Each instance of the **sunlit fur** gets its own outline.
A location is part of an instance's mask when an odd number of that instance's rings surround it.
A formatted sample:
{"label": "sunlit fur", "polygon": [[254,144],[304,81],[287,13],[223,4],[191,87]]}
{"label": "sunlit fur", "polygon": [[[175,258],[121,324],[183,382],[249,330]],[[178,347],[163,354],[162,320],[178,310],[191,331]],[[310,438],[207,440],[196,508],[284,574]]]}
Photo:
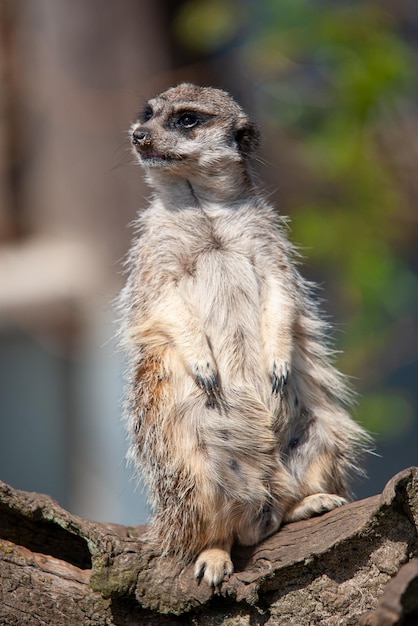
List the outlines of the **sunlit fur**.
{"label": "sunlit fur", "polygon": [[[129,255],[129,277],[119,303],[123,318],[121,337],[130,361],[127,409],[131,445],[129,456],[144,478],[155,514],[146,537],[161,553],[175,555],[184,562],[197,558],[195,573],[215,587],[234,571],[229,552],[234,542],[251,546],[277,530],[282,523],[329,510],[350,500],[349,480],[357,469],[359,455],[368,446],[368,437],[343,408],[351,399],[343,377],[329,364],[332,354],[325,336],[328,328],[320,318],[309,287],[297,270],[294,251],[286,236],[285,219],[278,217],[254,186],[249,168],[250,155],[258,142],[258,131],[238,104],[224,91],[182,84],[150,100],[147,114],[133,124],[134,150],[154,191],[150,206],[137,217],[137,237]],[[184,128],[178,120],[184,112],[203,114],[192,128]]]}

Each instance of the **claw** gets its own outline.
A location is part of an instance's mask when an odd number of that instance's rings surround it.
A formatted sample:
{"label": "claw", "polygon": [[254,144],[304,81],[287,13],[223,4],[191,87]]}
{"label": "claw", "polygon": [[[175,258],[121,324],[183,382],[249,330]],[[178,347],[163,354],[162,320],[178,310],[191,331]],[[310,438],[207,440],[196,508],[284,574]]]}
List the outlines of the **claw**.
{"label": "claw", "polygon": [[216,375],[213,375],[209,377],[205,377],[199,374],[196,377],[196,381],[199,386],[209,394],[212,393],[218,389],[218,381]]}
{"label": "claw", "polygon": [[289,371],[288,362],[284,362],[284,367],[280,367],[280,371],[277,371],[277,367],[275,362],[273,363],[272,380],[272,394],[283,396],[284,395],[285,387],[288,382],[289,375]]}
{"label": "claw", "polygon": [[203,374],[200,368],[196,367],[195,372],[195,380],[197,385],[206,393],[207,397],[207,407],[213,408],[217,406],[218,400],[220,393],[218,378],[215,372],[211,368],[209,363],[207,363],[206,366],[207,375]]}

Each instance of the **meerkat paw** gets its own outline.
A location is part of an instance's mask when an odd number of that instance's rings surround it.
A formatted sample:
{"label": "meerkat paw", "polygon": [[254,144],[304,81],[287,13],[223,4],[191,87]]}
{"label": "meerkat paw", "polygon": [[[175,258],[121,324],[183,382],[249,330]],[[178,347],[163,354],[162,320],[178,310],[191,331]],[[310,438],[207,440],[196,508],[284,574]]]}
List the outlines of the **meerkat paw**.
{"label": "meerkat paw", "polygon": [[290,370],[290,365],[287,360],[280,364],[278,360],[274,360],[273,365],[271,370],[272,388],[272,393],[276,395],[283,395],[285,387],[288,381]]}
{"label": "meerkat paw", "polygon": [[200,580],[203,577],[210,587],[218,587],[225,579],[230,577],[234,570],[233,564],[231,560],[229,552],[223,549],[215,548],[211,548],[203,551],[199,556],[195,565],[195,578]]}
{"label": "meerkat paw", "polygon": [[219,394],[219,385],[216,367],[212,360],[213,359],[201,359],[194,364],[192,371],[195,380],[198,386],[206,393],[208,406],[213,407],[217,405],[217,397]]}
{"label": "meerkat paw", "polygon": [[285,522],[290,522],[308,518],[313,516],[322,514],[336,508],[348,503],[348,501],[344,498],[335,494],[322,493],[318,493],[306,497],[297,503],[285,514],[284,519]]}

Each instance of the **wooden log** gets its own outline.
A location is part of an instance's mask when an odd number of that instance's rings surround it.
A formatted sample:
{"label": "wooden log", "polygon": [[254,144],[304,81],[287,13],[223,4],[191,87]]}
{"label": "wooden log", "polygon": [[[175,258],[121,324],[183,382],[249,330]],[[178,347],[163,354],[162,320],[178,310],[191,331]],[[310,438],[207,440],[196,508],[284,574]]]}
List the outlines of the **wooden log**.
{"label": "wooden log", "polygon": [[311,625],[315,624],[380,626],[418,623],[418,468],[410,468],[396,475],[387,485],[382,494],[352,503],[318,517],[286,525],[278,533],[253,548],[235,547],[233,557],[236,572],[215,594],[204,583],[198,584],[193,577],[193,566],[180,567],[174,560],[154,555],[141,536],[145,527],[127,527],[84,520],[65,511],[49,496],[15,490],[0,482],[0,624],[38,626],[42,624],[126,626],[136,624],[224,624],[233,625],[268,624]]}

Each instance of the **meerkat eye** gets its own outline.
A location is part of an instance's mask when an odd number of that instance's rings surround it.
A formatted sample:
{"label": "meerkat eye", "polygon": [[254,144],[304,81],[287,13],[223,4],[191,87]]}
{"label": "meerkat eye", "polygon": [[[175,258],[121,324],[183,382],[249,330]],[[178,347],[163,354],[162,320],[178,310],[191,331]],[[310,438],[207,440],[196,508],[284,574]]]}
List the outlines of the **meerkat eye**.
{"label": "meerkat eye", "polygon": [[141,122],[146,122],[152,118],[153,114],[153,113],[152,109],[150,105],[147,105],[139,116],[139,118],[143,121]]}
{"label": "meerkat eye", "polygon": [[187,112],[188,113],[184,113],[176,120],[176,125],[186,129],[189,129],[194,127],[199,123],[199,119],[197,115],[193,113]]}

